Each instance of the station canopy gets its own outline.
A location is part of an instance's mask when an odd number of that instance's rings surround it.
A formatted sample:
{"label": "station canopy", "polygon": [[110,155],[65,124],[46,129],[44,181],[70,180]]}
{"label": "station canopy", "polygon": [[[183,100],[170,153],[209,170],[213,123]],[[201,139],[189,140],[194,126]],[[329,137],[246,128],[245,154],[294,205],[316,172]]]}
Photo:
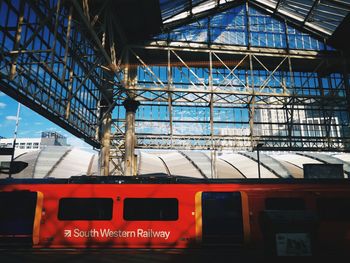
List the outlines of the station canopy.
{"label": "station canopy", "polygon": [[[253,0],[249,1],[235,0],[126,0],[111,1],[117,17],[116,18],[121,25],[128,41],[131,42],[148,39],[151,36],[171,30],[179,26],[193,22],[203,17],[216,13],[222,12],[226,10],[243,4],[247,4],[269,13],[275,17],[285,20],[296,27],[325,39],[336,48],[348,48],[343,40],[343,36],[349,33],[350,13],[350,0]],[[100,8],[100,1],[96,1]]]}
{"label": "station canopy", "polygon": [[[328,0],[324,1],[318,0],[257,0],[248,2],[255,6],[259,7],[274,15],[284,18],[297,25],[314,32],[314,33],[325,36],[331,36],[344,19],[348,14],[350,10],[350,1],[348,0],[339,1],[335,0]],[[241,4],[246,1],[228,0],[160,0],[161,13],[163,24],[166,25],[183,20],[189,19],[210,12],[222,10],[235,4]]]}
{"label": "station canopy", "polygon": [[[227,151],[219,152],[215,155],[208,151],[172,150],[145,150],[141,149],[136,151],[138,162],[137,171],[137,175],[141,176],[158,175],[164,177],[180,176],[185,178],[214,179],[254,179],[258,178],[258,167],[257,152],[237,152]],[[73,176],[80,176],[84,175],[91,176],[98,175],[98,157],[96,153],[88,152],[78,148],[63,146],[49,146],[42,149],[18,155],[14,160],[14,171],[11,176],[14,178],[69,178]],[[318,165],[317,169],[318,173],[314,175],[315,177],[325,175],[331,178],[336,178],[335,166],[341,166],[343,173],[342,178],[350,178],[350,153],[344,153],[290,152],[264,152],[260,152],[260,162],[261,178],[266,179],[286,179],[291,178],[300,179],[304,178],[304,169],[305,165]],[[0,179],[9,177],[5,169],[1,169],[1,163],[6,163],[6,160],[0,158]],[[215,168],[213,165],[212,158],[215,158]]]}

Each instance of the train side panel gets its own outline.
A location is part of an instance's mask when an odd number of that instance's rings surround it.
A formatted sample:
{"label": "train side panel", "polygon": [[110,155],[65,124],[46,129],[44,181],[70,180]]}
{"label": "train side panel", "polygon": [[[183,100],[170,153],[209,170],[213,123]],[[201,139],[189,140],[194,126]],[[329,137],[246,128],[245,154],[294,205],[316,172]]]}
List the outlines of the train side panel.
{"label": "train side panel", "polygon": [[[33,226],[32,230],[28,226],[19,230],[12,224],[17,239],[0,227],[4,233],[0,235],[3,244],[9,240],[20,240],[21,236],[28,241],[28,236],[32,237],[30,245],[40,248],[83,248],[104,247],[127,248],[182,248],[208,246],[241,246],[248,249],[262,249],[276,255],[307,255],[322,252],[347,251],[350,246],[350,191],[348,185],[320,184],[149,184],[10,184],[1,186],[1,193],[35,193],[33,201],[30,205],[33,212],[29,214],[26,224],[30,221]],[[13,212],[18,218],[22,212]],[[22,225],[22,221],[17,224]]]}
{"label": "train side panel", "polygon": [[[44,203],[45,214],[41,227],[40,242],[39,246],[48,247],[121,247],[125,248],[132,247],[186,247],[195,240],[195,202],[190,198],[192,190],[188,186],[180,196],[176,189],[169,187],[153,187],[146,185],[127,186],[113,185],[91,185],[87,187],[61,186],[59,192],[48,190]],[[62,200],[71,201],[89,199],[87,203],[72,204],[75,209],[84,210],[84,206],[94,205],[90,200],[111,200],[110,204],[106,204],[98,209],[97,213],[107,213],[107,215],[97,215],[95,210],[81,218],[67,208],[59,218],[62,207]],[[125,212],[124,204],[128,204],[129,210]],[[109,215],[108,209],[112,210],[112,216]],[[132,191],[127,187],[133,187]]]}
{"label": "train side panel", "polygon": [[[81,247],[162,248],[166,247],[175,248],[182,248],[198,246],[202,243],[202,233],[198,231],[198,226],[204,222],[198,216],[198,212],[201,208],[201,203],[196,203],[195,196],[202,193],[218,192],[217,196],[221,198],[223,193],[238,192],[239,186],[229,185],[167,185],[163,184],[153,185],[133,185],[101,184],[81,185],[39,184],[37,185],[12,185],[2,190],[6,191],[23,190],[41,193],[43,197],[40,218],[40,225],[36,227],[36,233],[40,233],[36,242],[32,242],[35,247],[50,247],[54,248],[71,247]],[[206,239],[214,238],[212,232],[218,231],[222,233],[228,232],[223,226],[218,230],[217,220],[224,222],[227,215],[215,216],[219,210],[212,210],[212,204],[214,200],[206,200],[208,208],[204,211],[209,215],[205,221],[207,234]],[[248,224],[241,222],[243,232],[250,228]],[[250,239],[242,235],[242,241],[235,243],[242,243]],[[220,202],[216,201],[216,208],[222,207]],[[248,208],[245,207],[245,217],[248,218]],[[240,212],[238,220],[243,220],[242,212]],[[207,241],[211,245],[218,241]],[[238,235],[233,232],[231,236]]]}

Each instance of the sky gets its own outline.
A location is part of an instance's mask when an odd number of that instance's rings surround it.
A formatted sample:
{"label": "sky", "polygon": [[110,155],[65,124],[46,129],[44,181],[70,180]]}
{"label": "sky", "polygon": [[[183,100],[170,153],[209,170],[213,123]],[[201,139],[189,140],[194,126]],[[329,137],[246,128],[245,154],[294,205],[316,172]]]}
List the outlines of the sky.
{"label": "sky", "polygon": [[[42,131],[54,131],[59,133],[62,135],[67,137],[67,141],[71,146],[78,147],[84,150],[91,151],[96,153],[91,146],[86,143],[82,140],[74,136],[60,127],[48,120],[44,117],[35,112],[21,104],[20,111],[20,117],[18,129],[17,134],[17,138],[36,138],[40,137]],[[7,138],[13,138],[15,129],[18,102],[0,91],[0,136]]]}

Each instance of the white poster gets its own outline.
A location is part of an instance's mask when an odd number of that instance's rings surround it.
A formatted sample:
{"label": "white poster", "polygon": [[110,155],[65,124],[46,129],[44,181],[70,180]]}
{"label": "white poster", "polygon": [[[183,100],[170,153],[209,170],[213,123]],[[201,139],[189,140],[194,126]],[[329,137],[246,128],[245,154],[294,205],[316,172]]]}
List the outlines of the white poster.
{"label": "white poster", "polygon": [[311,244],[310,237],[309,233],[277,233],[276,236],[276,250],[277,256],[310,256],[312,255],[311,250]]}

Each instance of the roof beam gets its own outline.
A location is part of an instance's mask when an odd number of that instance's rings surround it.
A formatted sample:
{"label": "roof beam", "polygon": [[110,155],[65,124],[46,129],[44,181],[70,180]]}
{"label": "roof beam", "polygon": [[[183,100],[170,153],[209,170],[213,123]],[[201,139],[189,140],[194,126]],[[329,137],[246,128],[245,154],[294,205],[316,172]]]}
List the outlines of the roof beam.
{"label": "roof beam", "polygon": [[307,15],[306,15],[304,20],[302,24],[302,25],[306,25],[305,24],[308,20],[310,16],[311,16],[314,9],[320,2],[320,0],[315,0]]}
{"label": "roof beam", "polygon": [[274,13],[274,14],[277,13],[279,8],[281,4],[284,0],[278,0],[278,1],[275,8]]}
{"label": "roof beam", "polygon": [[273,14],[273,16],[284,21],[285,20],[286,20],[290,23],[296,28],[300,30],[305,30],[314,35],[322,39],[327,38],[332,34],[330,32],[322,29],[321,28],[314,25],[306,22],[304,26],[302,26],[303,19],[298,19],[297,17],[292,15],[288,16],[288,11],[278,12],[274,13],[275,9],[259,1],[255,0],[251,0],[250,3],[261,10],[269,12]]}
{"label": "roof beam", "polygon": [[99,49],[103,56],[110,65],[112,62],[112,61],[109,55],[108,55],[96,33],[92,27],[90,23],[87,19],[83,11],[80,6],[77,2],[76,0],[72,0],[72,2],[76,10],[80,16],[80,17],[88,30],[94,41],[97,45]]}
{"label": "roof beam", "polygon": [[[202,18],[204,18],[217,13],[222,12],[235,6],[237,6],[241,4],[246,1],[240,0],[236,0],[238,1],[231,1],[224,4],[218,5],[216,3],[215,7],[196,14],[194,14],[191,16],[186,16],[185,18],[164,24],[163,23],[163,27],[164,31],[169,31],[185,24],[188,24]],[[183,12],[187,11],[189,10],[183,10],[185,11]],[[166,19],[169,20],[170,18]]]}
{"label": "roof beam", "polygon": [[[77,1],[78,0],[71,0],[75,8],[89,32],[98,48],[105,59],[109,66],[109,70],[112,71],[117,78],[119,83],[119,88],[121,88],[122,82],[119,78],[118,75],[118,67],[115,63],[114,65],[112,59],[107,53],[100,40],[95,31],[88,20],[87,19],[83,11]],[[99,88],[106,100],[110,107],[112,104],[113,96],[112,92],[108,91],[105,87],[101,86],[99,86]]]}
{"label": "roof beam", "polygon": [[350,9],[350,3],[346,3],[342,1],[336,0],[327,0],[325,1],[333,4],[334,4],[339,7],[343,8]]}

